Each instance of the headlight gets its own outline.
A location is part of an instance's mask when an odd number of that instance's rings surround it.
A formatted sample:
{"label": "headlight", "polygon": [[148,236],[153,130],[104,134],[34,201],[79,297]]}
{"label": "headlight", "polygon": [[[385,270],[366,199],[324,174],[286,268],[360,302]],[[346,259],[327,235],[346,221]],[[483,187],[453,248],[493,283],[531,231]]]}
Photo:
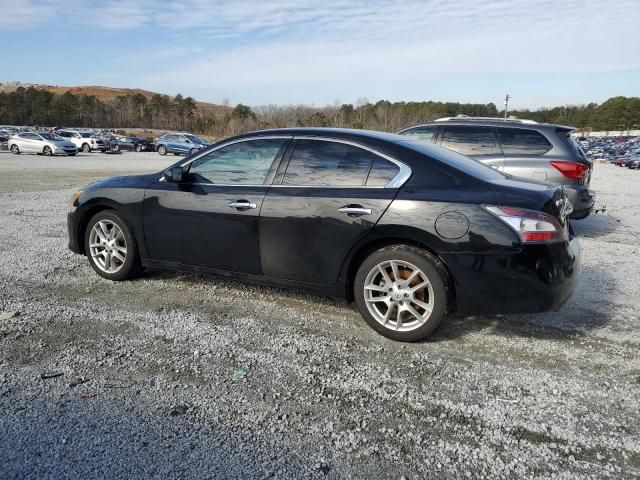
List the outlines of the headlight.
{"label": "headlight", "polygon": [[74,192],[71,198],[69,206],[71,207],[69,208],[74,208],[78,206],[80,197],[83,192],[84,191],[77,191],[75,192]]}

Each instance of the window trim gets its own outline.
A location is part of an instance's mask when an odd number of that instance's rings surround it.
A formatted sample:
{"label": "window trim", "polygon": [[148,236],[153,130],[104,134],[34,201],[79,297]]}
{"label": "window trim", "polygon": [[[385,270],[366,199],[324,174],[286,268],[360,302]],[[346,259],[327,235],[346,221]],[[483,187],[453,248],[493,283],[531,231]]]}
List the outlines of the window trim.
{"label": "window trim", "polygon": [[[239,187],[311,188],[384,189],[398,189],[412,176],[412,170],[408,165],[370,147],[353,141],[329,137],[309,135],[260,135],[258,136],[246,137],[217,144],[210,149],[206,149],[193,158],[179,165],[184,168],[188,167],[191,163],[212,152],[231,145],[248,141],[270,139],[287,139],[291,142],[300,139],[341,143],[357,147],[374,154],[400,167],[398,172],[385,186],[375,186],[359,185],[355,186],[307,185],[286,185],[274,183],[275,177],[271,179],[271,183],[253,184],[224,184],[196,182],[192,185]],[[267,179],[272,172],[276,174],[285,161],[285,173],[291,156],[290,143],[288,143],[284,151],[279,152],[274,161],[273,167],[267,177]],[[162,175],[158,181],[164,182]]]}

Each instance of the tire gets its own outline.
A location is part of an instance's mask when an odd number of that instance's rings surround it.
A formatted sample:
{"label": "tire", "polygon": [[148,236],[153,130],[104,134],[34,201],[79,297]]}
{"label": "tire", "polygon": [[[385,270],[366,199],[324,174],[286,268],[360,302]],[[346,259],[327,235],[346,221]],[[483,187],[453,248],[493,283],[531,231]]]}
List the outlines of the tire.
{"label": "tire", "polygon": [[195,154],[198,150],[199,149],[193,148],[192,148],[189,153],[191,155]]}
{"label": "tire", "polygon": [[[112,210],[105,210],[94,215],[88,223],[84,235],[85,252],[93,269],[102,277],[114,281],[121,281],[136,277],[141,271],[141,267],[137,243],[131,229],[125,220],[117,213]],[[105,247],[105,238],[111,243]],[[101,223],[107,228],[100,228]],[[94,233],[94,228],[101,233]],[[110,256],[108,262],[106,253]]]}
{"label": "tire", "polygon": [[160,145],[159,147],[158,145],[157,152],[161,155],[166,155],[167,153],[166,147],[164,145]]}
{"label": "tire", "polygon": [[119,152],[120,150],[120,146],[117,144],[113,146],[112,150],[115,152]]}
{"label": "tire", "polygon": [[43,152],[42,152],[44,156],[52,156],[52,151],[50,147],[49,146],[45,146],[43,149]]}
{"label": "tire", "polygon": [[19,147],[15,144],[14,143],[11,147],[11,153],[16,155],[20,154],[20,152]]}
{"label": "tire", "polygon": [[[357,307],[367,324],[381,335],[396,341],[411,342],[422,340],[427,337],[438,328],[446,316],[448,309],[448,276],[445,268],[437,258],[425,250],[405,245],[391,245],[372,252],[361,264],[357,272],[354,283],[354,294]],[[394,271],[401,280],[397,283]],[[372,300],[377,298],[385,298],[377,302]],[[383,268],[387,275],[385,280]]]}
{"label": "tire", "polygon": [[139,144],[135,146],[135,151],[138,152],[142,152],[142,149],[141,144],[140,146]]}
{"label": "tire", "polygon": [[86,153],[90,153],[91,152],[91,148],[88,143],[84,143],[81,148],[82,152]]}

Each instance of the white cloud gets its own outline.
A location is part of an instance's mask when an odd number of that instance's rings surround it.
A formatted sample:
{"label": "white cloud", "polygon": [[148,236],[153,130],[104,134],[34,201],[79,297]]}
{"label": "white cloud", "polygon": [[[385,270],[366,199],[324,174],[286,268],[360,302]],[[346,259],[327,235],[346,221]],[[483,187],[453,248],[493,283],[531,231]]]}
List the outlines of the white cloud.
{"label": "white cloud", "polygon": [[[0,28],[31,28],[36,24],[54,21],[72,32],[79,23],[101,29],[143,30],[155,33],[153,44],[139,47],[135,68],[127,64],[126,77],[140,86],[167,91],[264,91],[264,101],[275,101],[275,91],[295,92],[303,86],[311,100],[327,101],[359,91],[372,96],[378,91],[395,92],[396,98],[404,98],[399,85],[416,85],[440,75],[457,75],[471,80],[475,75],[524,74],[541,77],[558,74],[640,69],[640,39],[637,31],[640,15],[636,0],[613,0],[606,3],[596,0],[463,0],[456,2],[441,0],[374,0],[365,2],[353,0],[239,0],[233,1],[205,0],[21,0],[15,18],[0,24]],[[0,0],[4,12],[16,8],[6,0]],[[325,93],[309,96],[311,87]],[[158,42],[158,30],[164,33]],[[112,52],[116,63],[120,57]]]}
{"label": "white cloud", "polygon": [[53,7],[48,5],[44,5],[39,2],[32,0],[23,0],[19,1],[11,0],[0,0],[0,30],[5,29],[11,30],[32,28],[37,25],[50,21],[55,15],[55,11]]}

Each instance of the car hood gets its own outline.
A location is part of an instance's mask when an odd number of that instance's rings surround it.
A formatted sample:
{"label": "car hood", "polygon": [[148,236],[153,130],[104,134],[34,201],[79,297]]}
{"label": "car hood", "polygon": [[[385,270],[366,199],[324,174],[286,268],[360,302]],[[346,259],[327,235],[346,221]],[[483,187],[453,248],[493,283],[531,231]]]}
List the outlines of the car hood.
{"label": "car hood", "polygon": [[92,190],[106,188],[147,188],[151,183],[159,178],[161,174],[155,173],[140,175],[119,176],[111,177],[99,180],[90,184],[85,187],[88,190]]}

